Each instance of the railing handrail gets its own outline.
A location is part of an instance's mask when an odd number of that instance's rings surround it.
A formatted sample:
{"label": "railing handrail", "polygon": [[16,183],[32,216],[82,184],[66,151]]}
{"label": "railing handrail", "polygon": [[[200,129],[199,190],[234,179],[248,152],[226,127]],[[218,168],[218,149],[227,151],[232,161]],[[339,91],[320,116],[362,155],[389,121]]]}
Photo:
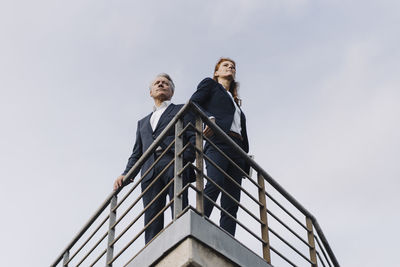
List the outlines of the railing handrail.
{"label": "railing handrail", "polygon": [[[187,102],[168,124],[165,128],[150,146],[143,154],[126,175],[124,178],[123,183],[124,183],[129,179],[133,179],[132,174],[140,169],[143,164],[151,154],[155,151],[159,144],[164,138],[177,121],[184,114],[185,114],[191,103]],[[56,259],[51,266],[56,266],[63,257],[66,251],[70,250],[83,235],[106,208],[109,204],[113,196],[118,194],[122,189],[121,187],[118,189],[113,191],[109,194],[105,200],[88,221],[81,229]]]}
{"label": "railing handrail", "polygon": [[[131,177],[133,173],[138,172],[147,159],[156,149],[167,134],[181,117],[186,113],[192,111],[201,117],[202,121],[206,123],[222,140],[232,147],[254,170],[262,174],[264,178],[272,186],[294,206],[307,217],[311,220],[317,233],[321,240],[332,262],[336,266],[340,266],[322,230],[316,218],[291,195],[260,166],[250,157],[244,152],[242,148],[235,143],[229,136],[212,121],[206,115],[195,103],[188,101],[172,119],[161,133],[137,161],[124,178],[123,183],[125,184],[128,179],[133,179],[136,177]],[[114,195],[118,195],[122,188],[120,188],[110,193],[105,200],[88,221],[81,229],[56,259],[51,266],[56,266],[60,261],[65,253],[70,250],[89,228],[105,209],[109,204]]]}
{"label": "railing handrail", "polygon": [[241,157],[245,159],[255,171],[260,172],[267,181],[294,206],[313,222],[316,231],[320,237],[322,242],[335,266],[340,266],[325,236],[316,218],[304,207],[289,193],[276,181],[260,166],[250,157],[244,152],[242,148],[238,145],[221,129],[203,113],[199,107],[196,104],[189,102],[194,110],[211,129],[218,135],[224,139],[222,140],[235,149],[235,152],[239,153]]}

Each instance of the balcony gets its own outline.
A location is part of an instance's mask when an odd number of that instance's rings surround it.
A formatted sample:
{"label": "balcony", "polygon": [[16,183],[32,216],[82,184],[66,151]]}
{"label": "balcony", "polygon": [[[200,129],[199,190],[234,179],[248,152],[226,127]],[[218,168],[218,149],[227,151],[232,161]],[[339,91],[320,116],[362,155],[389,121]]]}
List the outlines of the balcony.
{"label": "balcony", "polygon": [[[158,157],[148,171],[152,170],[157,162],[172,151],[174,157],[167,165],[153,180],[148,187],[141,190],[140,185],[146,174],[141,177],[136,177],[135,182],[111,193],[73,239],[50,266],[217,266],[340,266],[315,217],[309,212],[234,142],[193,103],[188,102],[174,118],[127,174],[124,181],[132,179],[148,158],[154,155],[156,150],[169,132],[175,131],[175,138]],[[234,237],[218,226],[218,212],[229,214],[219,205],[207,197],[203,191],[205,182],[213,182],[204,170],[204,160],[217,166],[203,151],[203,144],[205,140],[217,150],[217,146],[203,134],[203,126],[207,124],[218,138],[230,146],[251,168],[250,175],[237,166],[245,178],[242,184],[238,184],[226,172],[220,171],[241,189],[241,199],[239,203],[222,188],[218,188],[240,206],[237,218],[233,218],[238,226]],[[142,196],[169,166],[174,167],[174,177],[145,208],[142,204]],[[174,189],[174,196],[152,220],[144,226],[143,215],[157,199],[165,193],[172,185]],[[153,221],[160,217],[164,218],[164,229],[145,245],[143,234]],[[196,182],[184,184],[183,173],[191,168],[196,172]],[[183,154],[188,149],[195,150],[196,158],[194,163],[189,162],[184,165]],[[204,215],[204,200],[212,201],[215,206],[213,214],[209,217]],[[195,143],[185,142],[183,135],[189,131],[195,136]],[[183,197],[188,194],[188,205],[183,205]],[[184,117],[189,115],[192,119],[187,124]],[[233,161],[221,151],[228,161]]]}

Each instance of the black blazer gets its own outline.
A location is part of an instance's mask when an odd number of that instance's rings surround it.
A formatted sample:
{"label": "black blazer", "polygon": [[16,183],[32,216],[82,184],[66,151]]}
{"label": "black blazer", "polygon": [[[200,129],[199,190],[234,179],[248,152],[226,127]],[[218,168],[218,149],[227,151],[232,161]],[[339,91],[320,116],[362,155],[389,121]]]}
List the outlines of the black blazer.
{"label": "black blazer", "polygon": [[[184,105],[176,105],[171,103],[163,113],[159,120],[155,130],[153,131],[150,123],[151,113],[142,119],[138,121],[135,144],[131,155],[129,159],[123,175],[127,174],[137,161],[150,146],[154,141],[158,137],[168,124]],[[175,139],[175,130],[174,126],[161,143],[160,146],[164,149]],[[141,174],[143,175],[155,161],[155,157],[153,153],[144,163],[141,169]],[[194,151],[192,147],[189,147],[184,153],[184,162],[193,162],[195,157]],[[186,131],[184,137],[184,144],[189,141],[190,142],[195,143],[195,135],[193,131]],[[153,177],[153,168],[143,181],[147,180]],[[173,158],[174,152],[174,145],[168,154]],[[185,174],[190,176],[190,180],[192,180],[194,176],[194,172],[187,173]],[[135,177],[139,171],[136,171],[132,177]],[[188,120],[184,117],[184,125]]]}
{"label": "black blazer", "polygon": [[[225,88],[220,84],[214,80],[210,78],[206,78],[200,82],[197,88],[197,90],[192,96],[190,100],[199,106],[209,117],[214,115],[216,124],[226,133],[229,133],[234,118],[235,108],[231,98]],[[242,148],[247,154],[249,150],[249,146],[246,127],[246,119],[242,110],[241,112],[241,135],[243,138]],[[214,136],[210,140],[218,142]]]}

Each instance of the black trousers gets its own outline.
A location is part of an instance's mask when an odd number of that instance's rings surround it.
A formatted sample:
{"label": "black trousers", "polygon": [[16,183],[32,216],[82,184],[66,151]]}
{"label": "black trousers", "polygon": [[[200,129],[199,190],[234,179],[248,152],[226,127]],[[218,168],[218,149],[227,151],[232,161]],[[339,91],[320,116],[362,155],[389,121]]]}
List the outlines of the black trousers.
{"label": "black trousers", "polygon": [[[143,201],[144,209],[151,202],[174,177],[174,165],[173,163],[149,189],[143,196]],[[169,195],[169,200],[173,199],[174,195],[174,183],[172,183],[151,205],[145,212],[144,216],[144,220],[145,226],[165,207],[166,203],[166,196]],[[171,155],[167,154],[154,166],[153,178],[152,176],[149,180],[145,178],[141,184],[142,192],[145,190],[158,175],[168,164],[173,158]],[[145,242],[146,244],[163,229],[164,225],[164,214],[160,214],[158,218],[153,221],[145,231]],[[187,197],[187,191],[183,195],[182,193],[183,208],[187,207],[188,202]],[[171,208],[171,213],[173,218],[174,209],[174,205],[172,203]]]}
{"label": "black trousers", "polygon": [[[210,162],[206,159],[207,176],[222,188],[236,200],[240,203],[240,188],[221,172]],[[242,173],[213,147],[209,145],[206,149],[205,154],[223,170],[228,174],[240,185],[242,181]],[[226,194],[222,192],[221,199],[221,207],[225,210],[236,219],[238,209],[238,205]],[[236,222],[227,214],[221,211],[220,223],[220,227],[224,229],[234,237],[236,228]],[[237,164],[240,168],[245,169],[245,161],[236,154],[233,149],[223,144],[219,144],[218,147]],[[208,180],[203,193],[215,202],[217,199],[221,191],[211,182]],[[214,206],[208,199],[204,198],[204,212],[207,217],[210,216]],[[235,142],[241,145],[241,140],[233,138]]]}

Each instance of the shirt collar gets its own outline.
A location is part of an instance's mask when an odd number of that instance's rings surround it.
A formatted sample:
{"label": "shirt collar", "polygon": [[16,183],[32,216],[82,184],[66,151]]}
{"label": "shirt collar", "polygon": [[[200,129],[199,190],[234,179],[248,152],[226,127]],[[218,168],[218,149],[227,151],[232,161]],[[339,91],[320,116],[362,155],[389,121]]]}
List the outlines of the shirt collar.
{"label": "shirt collar", "polygon": [[153,112],[157,111],[158,110],[166,108],[171,104],[171,100],[167,100],[163,102],[162,102],[160,106],[158,107],[154,105],[153,108]]}

